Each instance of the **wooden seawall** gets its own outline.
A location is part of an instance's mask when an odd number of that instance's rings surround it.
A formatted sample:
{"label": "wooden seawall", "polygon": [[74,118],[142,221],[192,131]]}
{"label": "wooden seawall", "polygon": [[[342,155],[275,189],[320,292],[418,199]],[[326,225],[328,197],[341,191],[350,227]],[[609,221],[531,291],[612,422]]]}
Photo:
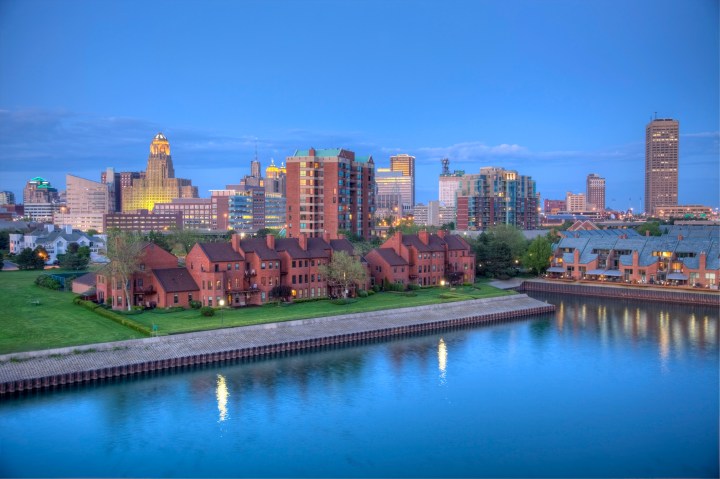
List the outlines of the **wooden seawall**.
{"label": "wooden seawall", "polygon": [[520,294],[511,296],[383,311],[286,322],[118,342],[0,356],[0,396],[19,392],[43,389],[120,377],[140,375],[198,365],[279,355],[340,345],[354,345],[384,338],[391,338],[467,327],[471,325],[495,323],[551,313],[556,307]]}

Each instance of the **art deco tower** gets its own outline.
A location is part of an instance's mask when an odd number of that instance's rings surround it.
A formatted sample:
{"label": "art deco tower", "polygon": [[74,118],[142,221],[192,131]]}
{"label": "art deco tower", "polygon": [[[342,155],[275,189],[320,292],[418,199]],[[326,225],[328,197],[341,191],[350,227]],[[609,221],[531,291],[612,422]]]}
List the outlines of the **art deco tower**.
{"label": "art deco tower", "polygon": [[656,207],[677,205],[678,201],[679,127],[679,121],[671,119],[654,119],[646,127],[646,152],[645,175],[645,213],[652,215]]}
{"label": "art deco tower", "polygon": [[191,180],[175,178],[174,169],[168,140],[162,133],[158,133],[153,139],[150,146],[150,153],[144,178],[133,179],[132,186],[123,191],[122,212],[134,211],[144,209],[151,211],[155,203],[169,203],[175,198],[198,198],[197,187],[192,186]]}

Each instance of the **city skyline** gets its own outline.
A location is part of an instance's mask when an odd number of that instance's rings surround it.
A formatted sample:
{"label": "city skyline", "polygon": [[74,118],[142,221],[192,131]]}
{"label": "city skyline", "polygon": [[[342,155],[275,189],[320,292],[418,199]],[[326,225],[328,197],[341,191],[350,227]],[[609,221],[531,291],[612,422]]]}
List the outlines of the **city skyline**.
{"label": "city skyline", "polygon": [[[172,143],[176,175],[192,179],[202,197],[247,175],[256,150],[263,167],[282,163],[298,149],[344,148],[373,156],[377,167],[388,167],[392,154],[405,153],[416,157],[416,202],[437,200],[442,157],[450,158],[450,168],[476,174],[481,167],[496,166],[532,176],[543,199],[562,199],[567,191],[582,191],[589,172],[606,178],[608,208],[643,210],[645,126],[654,115],[680,121],[679,203],[719,206],[718,173],[718,4],[698,0],[591,4],[572,2],[454,2],[441,8],[430,2],[273,2],[211,3],[219,8],[195,8],[191,3],[101,4],[90,10],[80,2],[6,2],[0,9],[0,188],[20,197],[27,180],[39,175],[63,190],[66,173],[99,182],[101,170],[136,171],[144,169],[148,139],[161,130]],[[334,21],[348,29],[329,36],[325,27]],[[153,26],[156,19],[163,18],[163,30]]]}

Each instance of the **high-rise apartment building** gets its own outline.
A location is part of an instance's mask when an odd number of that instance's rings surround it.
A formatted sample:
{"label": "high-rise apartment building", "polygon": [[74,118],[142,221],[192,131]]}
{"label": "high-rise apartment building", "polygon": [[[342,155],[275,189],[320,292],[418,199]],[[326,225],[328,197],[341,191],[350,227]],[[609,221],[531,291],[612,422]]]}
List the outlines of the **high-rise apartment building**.
{"label": "high-rise apartment building", "polygon": [[286,216],[288,237],[299,237],[300,233],[305,233],[309,237],[322,237],[325,232],[334,234],[341,230],[346,230],[369,240],[372,231],[375,202],[375,179],[374,162],[371,156],[357,156],[354,152],[342,149],[324,149],[318,150],[311,148],[307,150],[299,150],[286,160],[287,178],[287,203]]}
{"label": "high-rise apartment building", "polygon": [[655,119],[646,125],[645,195],[645,214],[655,214],[656,207],[663,206],[673,206],[678,204],[678,177],[679,155],[679,121],[671,119]]}
{"label": "high-rise apartment building", "polygon": [[463,193],[457,197],[457,229],[485,229],[501,224],[510,224],[522,229],[536,229],[539,223],[539,200],[536,190],[535,182],[530,176],[520,175],[517,171],[494,167],[485,167],[480,169],[480,173],[466,176],[473,179],[474,184],[468,189],[473,193],[467,196]]}
{"label": "high-rise apartment building", "polygon": [[57,189],[51,186],[50,182],[40,177],[35,177],[27,182],[23,192],[23,204],[36,203],[55,203],[59,201],[59,195]]}
{"label": "high-rise apartment building", "polygon": [[123,212],[142,210],[152,210],[155,203],[169,203],[175,198],[198,198],[197,187],[192,186],[191,181],[187,179],[175,178],[174,168],[168,140],[162,133],[158,133],[153,139],[150,146],[150,152],[145,173],[145,178],[133,179],[131,187],[123,190],[122,207]]}
{"label": "high-rise apartment building", "polygon": [[66,205],[62,207],[55,213],[53,222],[57,225],[70,225],[75,229],[82,231],[92,229],[103,233],[103,215],[114,211],[114,199],[109,185],[68,174],[66,178],[67,193]]}
{"label": "high-rise apartment building", "polygon": [[605,210],[606,206],[605,199],[605,194],[606,188],[605,179],[594,173],[592,173],[587,176],[586,187],[586,199],[589,209],[593,209],[602,214]]}
{"label": "high-rise apartment building", "polygon": [[397,172],[401,172],[404,177],[409,177],[410,188],[408,193],[406,193],[402,200],[403,204],[408,204],[411,209],[415,204],[415,157],[407,154],[400,154],[398,155],[391,156],[390,161],[390,171]]}
{"label": "high-rise apartment building", "polygon": [[0,191],[0,205],[14,205],[15,203],[15,196],[13,192],[9,191]]}

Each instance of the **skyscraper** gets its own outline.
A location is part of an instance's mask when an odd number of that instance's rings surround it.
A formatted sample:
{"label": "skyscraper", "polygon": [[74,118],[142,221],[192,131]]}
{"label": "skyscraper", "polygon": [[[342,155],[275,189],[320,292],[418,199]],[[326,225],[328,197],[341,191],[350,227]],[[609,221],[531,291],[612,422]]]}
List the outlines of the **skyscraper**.
{"label": "skyscraper", "polygon": [[586,200],[589,205],[587,207],[594,207],[598,213],[603,213],[605,210],[605,179],[594,173],[592,173],[587,176],[586,189]]}
{"label": "skyscraper", "polygon": [[71,225],[73,229],[84,231],[92,229],[103,233],[103,215],[114,211],[114,197],[109,184],[94,181],[68,174],[66,178],[67,194],[67,203],[65,207],[61,207],[59,212],[54,214],[54,223],[61,225]]}
{"label": "skyscraper", "polygon": [[357,156],[354,152],[342,149],[297,150],[286,162],[287,180],[287,203],[286,216],[288,237],[299,237],[300,233],[305,233],[310,237],[322,237],[324,233],[334,234],[341,230],[347,230],[366,239],[370,238],[373,224],[375,180],[374,162],[371,156]]}
{"label": "skyscraper", "polygon": [[175,198],[198,198],[197,187],[192,186],[191,181],[187,179],[175,178],[174,169],[168,140],[162,133],[158,133],[151,142],[145,178],[133,179],[132,186],[123,190],[122,199],[122,211],[126,212],[144,209],[152,211],[155,203],[169,203]]}
{"label": "skyscraper", "polygon": [[378,214],[399,217],[405,216],[412,213],[412,177],[404,175],[401,171],[393,171],[387,168],[377,168],[375,177],[377,189],[376,202],[375,204]]}
{"label": "skyscraper", "polygon": [[400,155],[391,156],[390,161],[390,171],[397,172],[401,172],[404,177],[410,177],[410,185],[409,196],[403,196],[402,202],[409,205],[411,209],[415,204],[415,157],[407,154],[398,154]]}
{"label": "skyscraper", "polygon": [[645,213],[652,215],[656,207],[663,206],[673,206],[678,204],[679,124],[678,120],[668,119],[653,119],[646,127],[645,195]]}

